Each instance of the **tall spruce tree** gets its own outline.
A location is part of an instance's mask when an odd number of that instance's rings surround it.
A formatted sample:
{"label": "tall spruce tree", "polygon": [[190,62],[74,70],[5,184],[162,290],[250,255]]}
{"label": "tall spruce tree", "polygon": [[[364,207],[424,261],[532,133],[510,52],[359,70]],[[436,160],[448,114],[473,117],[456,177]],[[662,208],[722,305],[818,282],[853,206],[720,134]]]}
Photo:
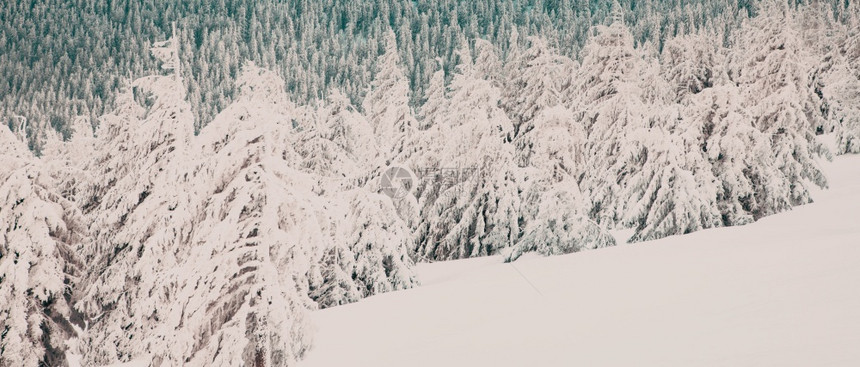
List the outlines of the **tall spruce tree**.
{"label": "tall spruce tree", "polygon": [[[803,50],[797,32],[792,27],[794,18],[787,3],[773,0],[760,3],[760,15],[749,22],[741,30],[733,58],[732,79],[743,86],[743,94],[747,97],[745,106],[752,112],[755,126],[770,140],[773,157],[778,167],[791,185],[790,200],[791,205],[805,204],[812,201],[804,180],[819,186],[826,186],[827,182],[816,160],[822,148],[815,138],[815,131],[824,123],[820,111],[820,101],[809,80],[808,65],[804,64]],[[767,213],[779,212],[779,208],[766,208]]]}
{"label": "tall spruce tree", "polygon": [[42,162],[28,151],[26,144],[4,127],[0,128],[0,211],[0,304],[0,364],[11,366],[62,365],[66,363],[67,339],[77,336],[72,323],[75,312],[72,307],[72,290],[79,280],[83,265],[76,254],[85,234],[84,222],[74,203],[64,198],[56,191],[54,178],[43,167]]}

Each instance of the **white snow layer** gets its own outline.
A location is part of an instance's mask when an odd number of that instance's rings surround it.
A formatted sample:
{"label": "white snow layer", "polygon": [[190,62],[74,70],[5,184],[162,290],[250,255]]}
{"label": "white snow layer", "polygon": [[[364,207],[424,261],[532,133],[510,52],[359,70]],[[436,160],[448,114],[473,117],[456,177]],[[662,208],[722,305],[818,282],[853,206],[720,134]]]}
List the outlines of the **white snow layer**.
{"label": "white snow layer", "polygon": [[379,295],[356,303],[313,312],[312,317],[317,328],[316,343],[301,367],[334,366],[806,366],[860,366],[860,156],[842,156],[825,166],[832,184],[829,190],[813,192],[816,202],[742,227],[719,228],[647,242],[544,258],[532,255],[506,265],[499,256],[419,265],[418,272],[423,285],[415,289]]}

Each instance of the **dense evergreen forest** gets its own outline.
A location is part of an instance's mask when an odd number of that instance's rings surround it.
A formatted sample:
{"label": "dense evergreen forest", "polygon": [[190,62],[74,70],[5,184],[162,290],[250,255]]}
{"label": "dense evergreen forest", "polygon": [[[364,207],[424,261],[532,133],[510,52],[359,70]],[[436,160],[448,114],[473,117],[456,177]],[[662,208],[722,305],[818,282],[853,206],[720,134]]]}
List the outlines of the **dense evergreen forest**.
{"label": "dense evergreen forest", "polygon": [[[511,262],[528,252],[556,255],[615,245],[612,229],[632,229],[631,243],[718,227],[742,225],[811,202],[814,189],[828,186],[819,164],[837,154],[860,153],[860,4],[843,1],[521,1],[191,1],[32,1],[10,3],[2,11],[0,112],[9,127],[0,131],[0,367],[143,361],[152,365],[294,366],[314,345],[308,312],[418,285],[414,263],[494,255]],[[405,196],[390,194],[391,168],[411,174]]]}
{"label": "dense evergreen forest", "polygon": [[[485,39],[507,53],[514,28],[519,32],[518,46],[524,46],[528,36],[539,35],[565,55],[577,58],[592,26],[606,22],[612,2],[597,0],[480,0],[410,1],[388,0],[313,0],[279,1],[270,0],[166,1],[97,0],[91,1],[41,0],[9,2],[0,12],[0,116],[12,126],[19,115],[27,120],[32,134],[48,123],[68,137],[71,121],[77,116],[87,116],[93,121],[113,106],[119,89],[159,66],[148,50],[153,41],[167,38],[175,21],[179,30],[183,69],[188,71],[185,84],[198,130],[235,98],[237,72],[246,59],[277,72],[284,78],[289,95],[295,102],[304,103],[323,98],[332,87],[341,90],[354,102],[360,102],[372,77],[376,56],[383,51],[383,33],[392,28],[413,92],[412,105],[421,104],[430,78],[440,60],[449,79],[456,63],[455,51],[462,40]],[[737,24],[754,12],[748,1],[712,0],[676,1],[648,0],[621,0],[626,20],[637,43],[651,43],[658,51],[668,38],[704,28],[728,36]],[[844,16],[844,5],[834,1],[833,10],[838,17]]]}

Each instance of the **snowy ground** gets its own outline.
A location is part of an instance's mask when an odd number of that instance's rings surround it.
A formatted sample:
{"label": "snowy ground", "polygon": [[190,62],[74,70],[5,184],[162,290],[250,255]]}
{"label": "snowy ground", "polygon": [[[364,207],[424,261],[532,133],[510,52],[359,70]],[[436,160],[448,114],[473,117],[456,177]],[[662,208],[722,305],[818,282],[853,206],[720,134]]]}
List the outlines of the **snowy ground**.
{"label": "snowy ground", "polygon": [[749,226],[711,230],[661,240],[550,258],[528,256],[511,265],[495,257],[423,265],[418,268],[423,284],[420,288],[377,296],[352,304],[315,312],[313,316],[317,329],[315,346],[301,367],[334,366],[830,366],[860,366],[860,156],[848,156],[826,164],[831,188],[815,194],[816,203],[764,219]]}

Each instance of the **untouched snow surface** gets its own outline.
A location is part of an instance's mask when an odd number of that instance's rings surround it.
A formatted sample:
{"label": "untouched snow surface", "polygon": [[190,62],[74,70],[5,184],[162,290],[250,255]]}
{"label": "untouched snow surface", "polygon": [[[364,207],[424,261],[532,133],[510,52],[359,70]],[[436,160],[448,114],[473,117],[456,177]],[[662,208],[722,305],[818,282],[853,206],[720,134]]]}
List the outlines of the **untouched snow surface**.
{"label": "untouched snow surface", "polygon": [[527,256],[512,264],[504,264],[498,256],[418,266],[422,287],[368,298],[357,303],[314,312],[313,317],[317,330],[314,347],[301,367],[334,366],[822,366],[860,366],[860,156],[846,156],[825,164],[831,188],[814,193],[815,203],[741,227],[715,229],[653,241],[548,258]]}

